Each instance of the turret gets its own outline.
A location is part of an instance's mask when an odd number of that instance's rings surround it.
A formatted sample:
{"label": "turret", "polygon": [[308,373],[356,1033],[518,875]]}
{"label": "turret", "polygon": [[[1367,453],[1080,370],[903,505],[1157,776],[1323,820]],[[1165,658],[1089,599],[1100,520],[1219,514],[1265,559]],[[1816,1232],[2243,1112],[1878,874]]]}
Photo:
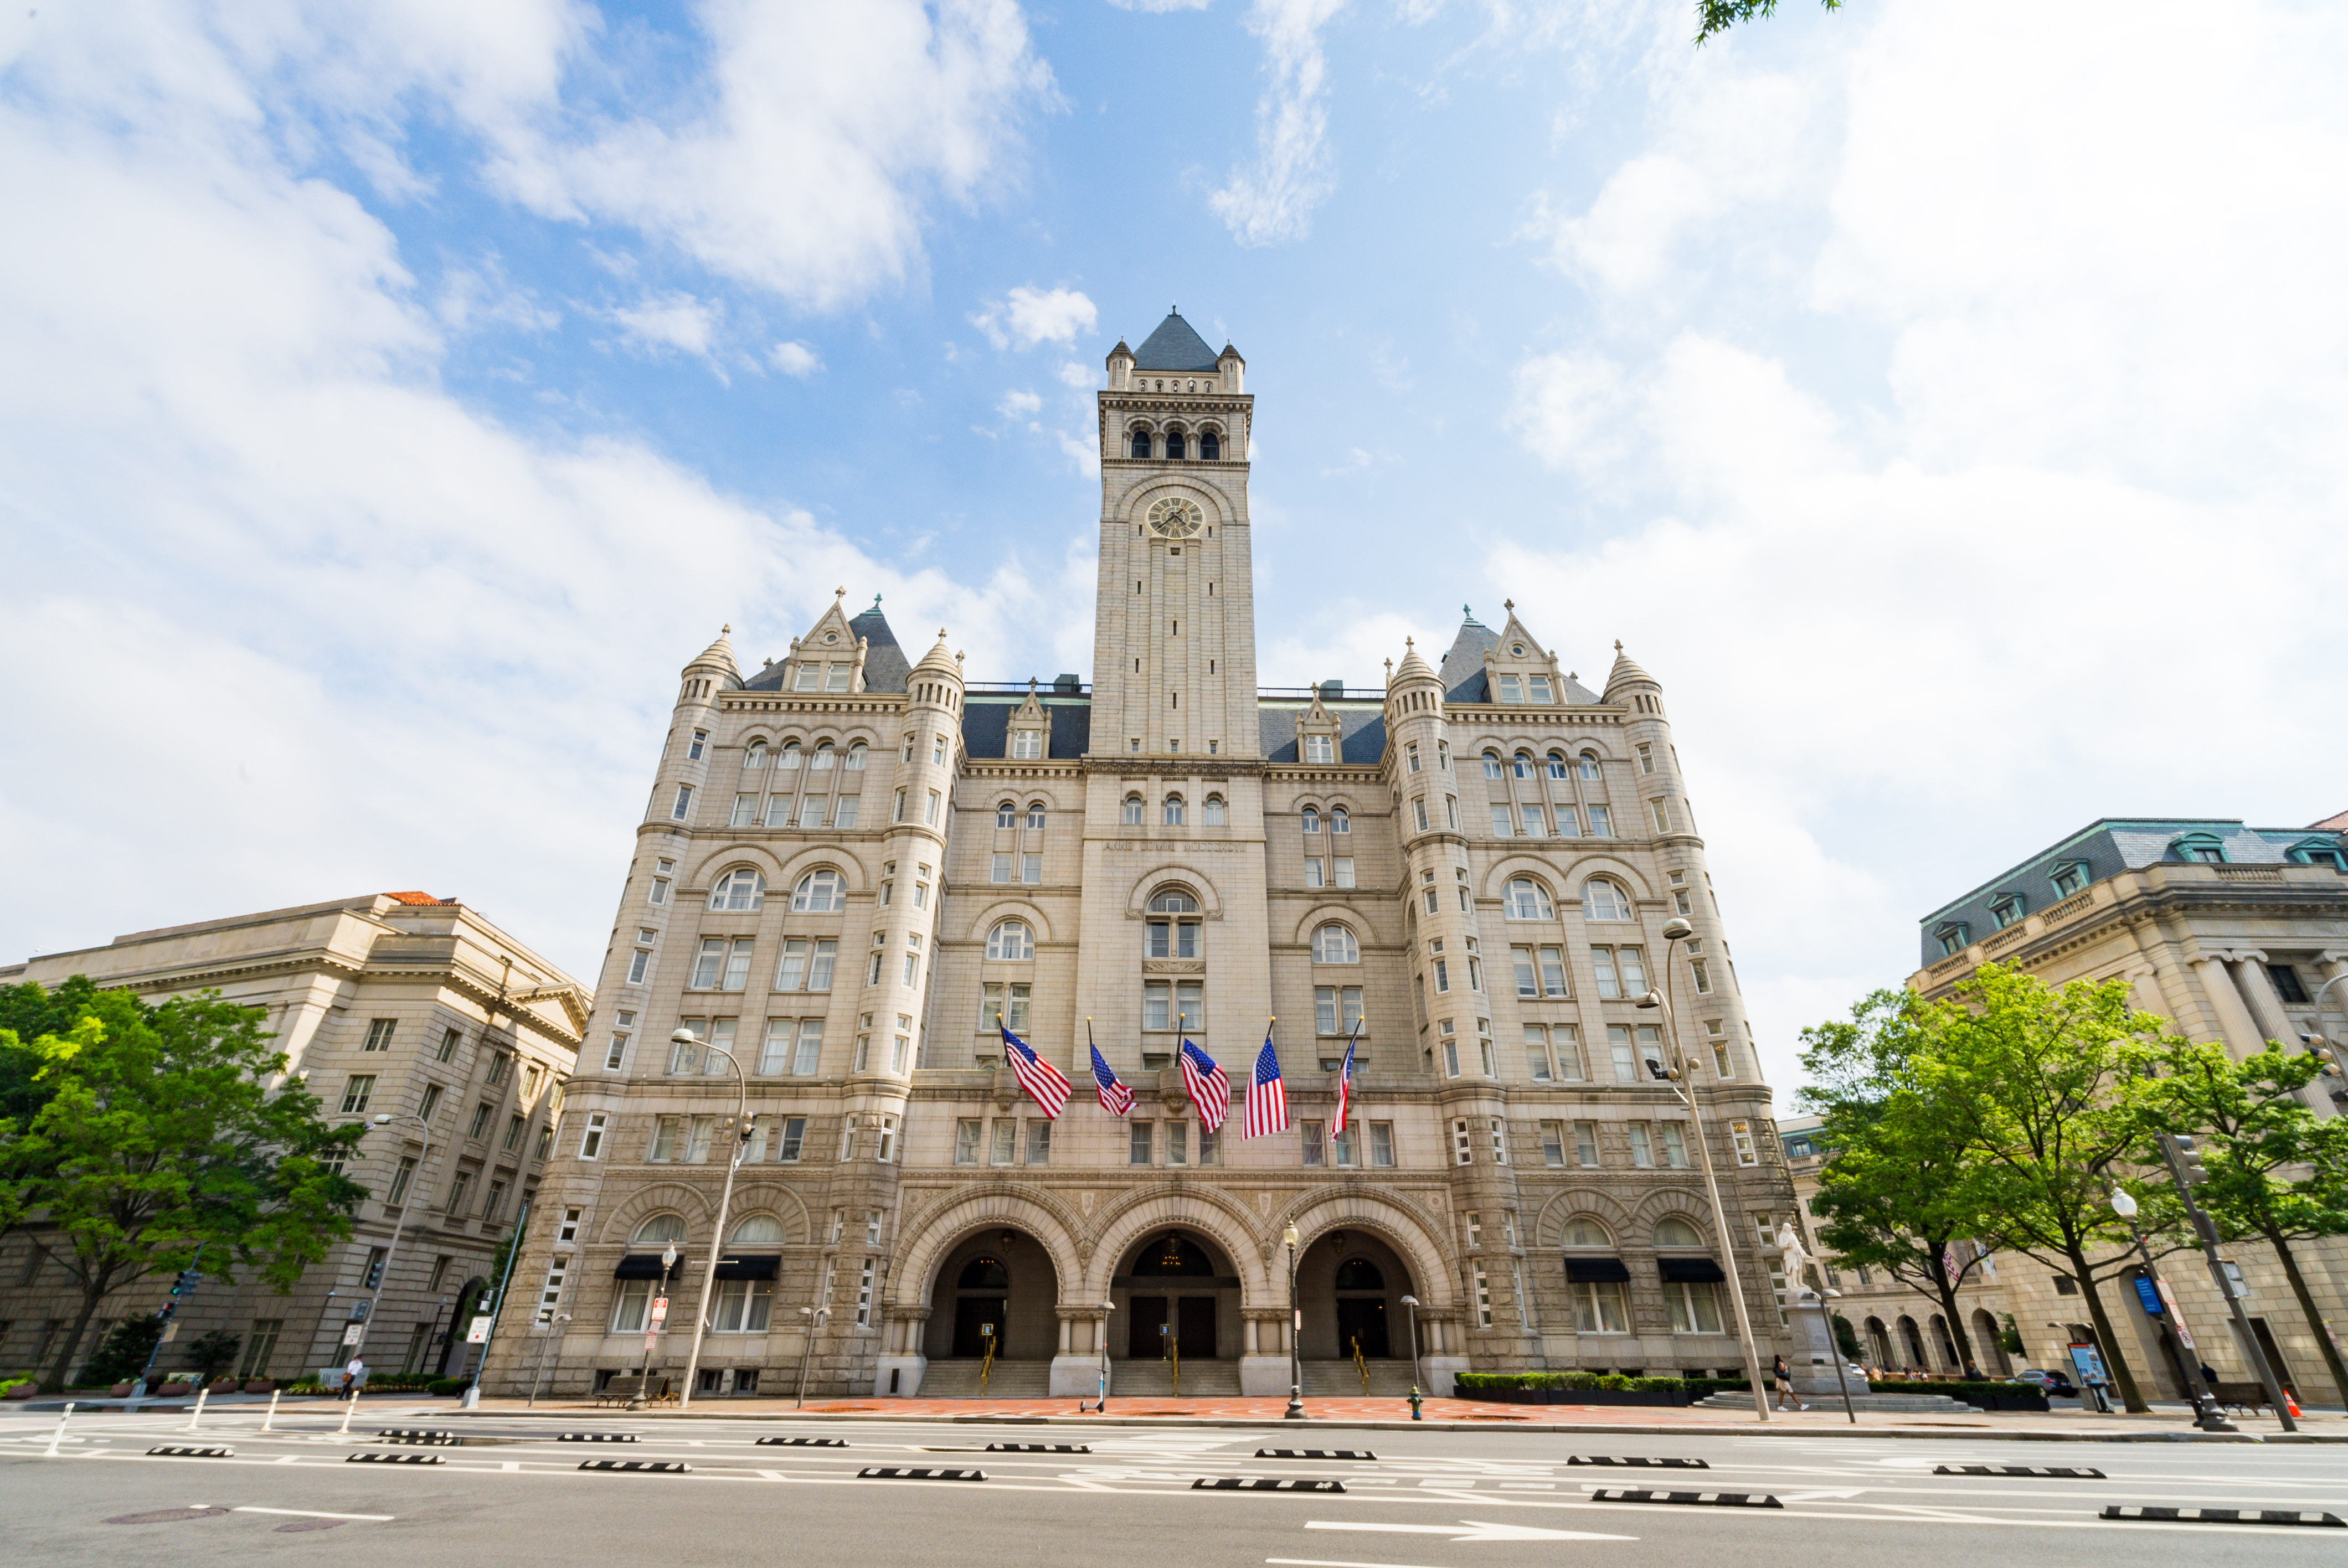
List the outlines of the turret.
{"label": "turret", "polygon": [[1121,338],[1107,357],[1107,367],[1108,374],[1108,391],[1121,391],[1128,389],[1130,383],[1130,374],[1136,362],[1134,354]]}
{"label": "turret", "polygon": [[681,671],[679,693],[648,814],[653,819],[689,825],[693,820],[716,743],[715,721],[719,692],[742,685],[730,642],[730,623],[721,629],[720,636]]}
{"label": "turret", "polygon": [[1218,359],[1218,372],[1222,378],[1222,391],[1234,394],[1243,392],[1245,362],[1235,348],[1227,342]]}

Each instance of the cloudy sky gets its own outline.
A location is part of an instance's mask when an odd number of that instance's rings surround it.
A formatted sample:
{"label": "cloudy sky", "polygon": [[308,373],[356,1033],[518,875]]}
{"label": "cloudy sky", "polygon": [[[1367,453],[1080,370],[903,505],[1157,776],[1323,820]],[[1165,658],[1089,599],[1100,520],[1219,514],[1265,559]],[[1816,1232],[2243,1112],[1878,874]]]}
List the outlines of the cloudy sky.
{"label": "cloudy sky", "polygon": [[982,678],[1088,671],[1095,518],[1089,403],[1107,347],[1147,333],[1170,302],[1251,362],[1264,681],[1374,682],[1406,635],[1446,646],[1464,604],[1496,620],[1507,597],[1587,680],[1621,640],[1663,682],[1759,1036],[1783,1083],[1794,1030],[1914,968],[1919,917],[2097,815],[2216,815],[2292,825],[2348,807],[2341,708],[2348,343],[2348,11],[2333,4],[1858,0],[1834,15],[1807,5],[1694,50],[1691,0],[974,0],[590,5],[584,0],[34,0],[0,20],[0,957],[94,944],[124,930],[394,886],[461,897],[583,977],[595,973],[678,668],[727,620],[749,660],[778,653],[840,588],[884,605],[907,639],[945,623]]}

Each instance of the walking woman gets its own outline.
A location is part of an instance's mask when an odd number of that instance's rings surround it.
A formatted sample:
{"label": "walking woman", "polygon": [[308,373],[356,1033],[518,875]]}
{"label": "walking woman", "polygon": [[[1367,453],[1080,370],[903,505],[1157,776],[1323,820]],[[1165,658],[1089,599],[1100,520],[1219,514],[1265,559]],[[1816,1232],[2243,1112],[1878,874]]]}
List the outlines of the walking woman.
{"label": "walking woman", "polygon": [[1799,1400],[1793,1388],[1790,1370],[1783,1355],[1779,1354],[1774,1358],[1773,1376],[1776,1385],[1777,1400],[1776,1409],[1780,1410],[1790,1409],[1800,1410],[1809,1408]]}

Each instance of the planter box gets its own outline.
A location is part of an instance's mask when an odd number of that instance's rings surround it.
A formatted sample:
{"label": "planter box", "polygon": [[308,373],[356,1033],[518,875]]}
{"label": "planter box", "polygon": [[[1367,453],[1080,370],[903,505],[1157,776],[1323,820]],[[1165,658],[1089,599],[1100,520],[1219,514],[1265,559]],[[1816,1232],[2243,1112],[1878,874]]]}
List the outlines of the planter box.
{"label": "planter box", "polygon": [[1455,1389],[1454,1398],[1468,1400],[1518,1404],[1666,1407],[1685,1408],[1692,1402],[1685,1391],[1552,1389],[1475,1389],[1461,1387]]}
{"label": "planter box", "polygon": [[253,1394],[264,1394],[275,1391],[275,1386],[273,1380],[263,1378],[246,1380],[242,1386],[243,1392]]}
{"label": "planter box", "polygon": [[2002,1391],[1992,1393],[1966,1392],[1953,1393],[1951,1397],[1985,1411],[2026,1411],[2044,1412],[2051,1409],[2044,1393],[2024,1389],[2009,1394]]}

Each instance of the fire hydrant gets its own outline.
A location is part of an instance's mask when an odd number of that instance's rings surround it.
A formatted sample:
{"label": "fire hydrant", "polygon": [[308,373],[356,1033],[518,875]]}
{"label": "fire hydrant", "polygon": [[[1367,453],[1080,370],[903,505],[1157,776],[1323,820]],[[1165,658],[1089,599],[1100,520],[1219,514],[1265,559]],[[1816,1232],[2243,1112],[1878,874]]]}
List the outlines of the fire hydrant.
{"label": "fire hydrant", "polygon": [[1421,1410],[1422,1396],[1415,1385],[1411,1389],[1407,1400],[1411,1408],[1412,1413],[1411,1419],[1415,1421],[1424,1419]]}

